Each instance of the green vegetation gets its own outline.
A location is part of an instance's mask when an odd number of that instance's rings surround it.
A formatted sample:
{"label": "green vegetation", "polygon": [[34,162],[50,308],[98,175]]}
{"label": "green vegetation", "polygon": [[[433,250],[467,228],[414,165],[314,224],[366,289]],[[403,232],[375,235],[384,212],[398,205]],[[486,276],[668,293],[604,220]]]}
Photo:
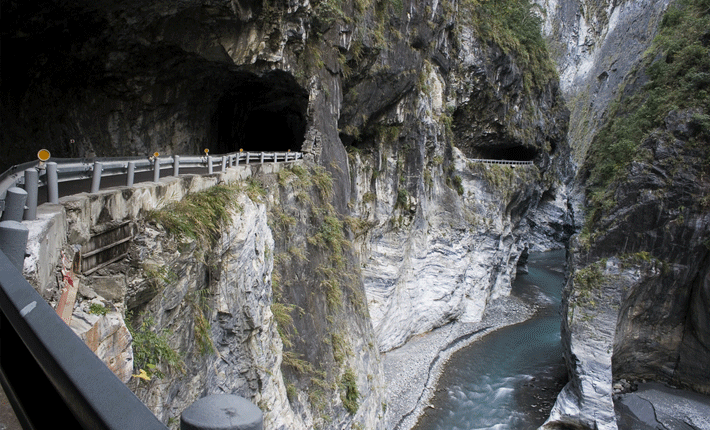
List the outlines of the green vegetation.
{"label": "green vegetation", "polygon": [[[161,378],[165,376],[158,367],[160,365],[166,366],[170,370],[177,370],[184,373],[184,364],[182,359],[178,353],[169,345],[168,337],[170,333],[166,330],[156,333],[152,328],[155,324],[153,317],[146,317],[138,328],[134,328],[130,322],[126,324],[133,339],[132,343],[134,358],[134,368],[145,370],[149,377],[154,377]],[[130,313],[126,313],[127,320],[131,319]]]}
{"label": "green vegetation", "polygon": [[187,299],[191,306],[194,324],[193,328],[193,332],[196,344],[201,355],[206,355],[214,353],[216,349],[211,337],[211,325],[205,313],[209,311],[208,299],[209,291],[205,289],[194,292],[188,295]]}
{"label": "green vegetation", "polygon": [[596,308],[596,298],[606,278],[603,272],[607,262],[606,258],[596,262],[576,271],[574,275],[575,289],[579,303],[587,306],[590,308]]}
{"label": "green vegetation", "polygon": [[101,304],[95,303],[91,303],[89,311],[90,314],[93,314],[103,316],[107,314],[109,310],[106,307]]}
{"label": "green vegetation", "polygon": [[616,206],[608,200],[613,196],[610,185],[614,182],[621,180],[628,165],[645,154],[637,149],[652,131],[664,126],[664,120],[670,111],[698,107],[702,108],[704,113],[697,114],[695,120],[704,141],[710,138],[710,52],[710,44],[704,43],[710,23],[710,0],[680,0],[668,8],[662,20],[659,31],[651,47],[645,54],[642,67],[649,80],[639,91],[629,97],[623,97],[612,106],[608,115],[609,121],[595,137],[584,165],[589,174],[589,185],[591,205],[587,222],[587,228],[600,217],[603,210]]}
{"label": "green vegetation", "polygon": [[[230,211],[240,209],[234,201],[241,187],[234,185],[216,185],[210,189],[189,195],[177,202],[171,203],[159,210],[149,212],[146,218],[163,226],[168,233],[182,240],[187,238],[195,240],[201,249],[209,249],[209,245],[215,240],[222,224],[231,217]],[[259,192],[252,183],[248,183],[246,189],[247,194]]]}
{"label": "green vegetation", "polygon": [[494,41],[506,54],[514,54],[520,68],[524,74],[524,84],[526,89],[543,86],[558,75],[549,55],[547,45],[540,32],[541,21],[533,11],[536,6],[530,0],[512,0],[508,1],[488,0],[465,0],[461,6],[464,15],[462,22],[475,28],[482,41]]}
{"label": "green vegetation", "polygon": [[409,193],[407,189],[405,188],[400,188],[398,191],[397,198],[395,204],[395,208],[405,209],[408,207],[409,201]]}
{"label": "green vegetation", "polygon": [[169,266],[144,263],[143,266],[143,273],[146,279],[155,289],[160,290],[166,286],[174,284],[178,279],[177,275]]}
{"label": "green vegetation", "polygon": [[462,180],[461,176],[458,175],[454,175],[452,179],[454,189],[456,190],[459,195],[463,195],[464,193],[464,189],[462,184]]}
{"label": "green vegetation", "polygon": [[347,367],[340,381],[341,393],[341,401],[348,412],[353,416],[359,408],[359,404],[358,401],[360,397],[357,386],[357,379],[353,370],[349,367]]}

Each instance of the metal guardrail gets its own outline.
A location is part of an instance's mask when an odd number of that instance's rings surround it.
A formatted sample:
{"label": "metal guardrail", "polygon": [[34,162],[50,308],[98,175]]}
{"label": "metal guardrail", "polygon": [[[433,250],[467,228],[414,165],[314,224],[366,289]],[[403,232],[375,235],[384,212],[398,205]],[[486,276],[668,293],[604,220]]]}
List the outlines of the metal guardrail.
{"label": "metal guardrail", "polygon": [[[172,167],[172,176],[178,176],[181,169],[206,168],[209,175],[218,169],[224,172],[227,168],[242,164],[293,161],[304,158],[302,152],[239,152],[226,154],[197,156],[133,157],[104,157],[91,159],[65,158],[57,158],[45,163],[38,161],[30,162],[14,166],[0,175],[0,212],[5,211],[6,196],[9,189],[26,183],[27,169],[36,169],[39,173],[39,186],[48,186],[48,202],[57,203],[58,195],[56,186],[58,183],[88,179],[92,179],[91,193],[99,190],[102,177],[127,175],[126,186],[133,186],[134,174],[144,172],[154,171],[154,182],[160,179],[160,170]],[[26,201],[31,202],[31,197]]]}
{"label": "metal guardrail", "polygon": [[46,428],[49,421],[52,427],[119,430],[132,429],[167,429],[153,413],[140,401],[60,318],[55,311],[34,289],[24,278],[20,272],[0,249],[0,349],[0,381],[24,429]]}
{"label": "metal guardrail", "polygon": [[506,160],[484,159],[470,159],[467,161],[473,162],[477,162],[489,164],[494,164],[515,165],[530,165],[534,164],[533,161],[524,161]]}

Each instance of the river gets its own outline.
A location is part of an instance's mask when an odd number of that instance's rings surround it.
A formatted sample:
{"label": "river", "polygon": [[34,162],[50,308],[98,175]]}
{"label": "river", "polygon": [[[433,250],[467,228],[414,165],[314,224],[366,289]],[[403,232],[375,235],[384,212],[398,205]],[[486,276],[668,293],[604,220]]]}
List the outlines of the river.
{"label": "river", "polygon": [[537,305],[539,309],[532,318],[521,323],[501,328],[453,354],[446,366],[437,384],[437,391],[430,402],[432,407],[425,410],[414,429],[419,430],[447,430],[502,429],[522,430],[535,429],[544,422],[554,402],[556,395],[564,385],[566,377],[560,340],[560,308],[561,292],[564,280],[564,250],[529,255],[529,274],[519,274],[513,284],[512,294]]}

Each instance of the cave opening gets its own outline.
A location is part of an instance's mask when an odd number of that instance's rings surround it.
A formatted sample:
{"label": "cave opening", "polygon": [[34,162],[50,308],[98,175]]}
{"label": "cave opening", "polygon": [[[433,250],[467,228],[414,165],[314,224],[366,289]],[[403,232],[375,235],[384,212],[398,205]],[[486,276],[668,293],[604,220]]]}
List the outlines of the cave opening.
{"label": "cave opening", "polygon": [[308,92],[298,85],[294,77],[288,72],[277,70],[260,76],[248,73],[239,74],[232,85],[219,97],[212,119],[212,141],[216,143],[215,153],[227,153],[241,150],[248,151],[300,151],[304,141],[307,123]]}
{"label": "cave opening", "polygon": [[520,161],[533,161],[537,155],[537,150],[533,148],[520,145],[510,147],[482,147],[475,148],[477,154],[476,158],[497,160]]}

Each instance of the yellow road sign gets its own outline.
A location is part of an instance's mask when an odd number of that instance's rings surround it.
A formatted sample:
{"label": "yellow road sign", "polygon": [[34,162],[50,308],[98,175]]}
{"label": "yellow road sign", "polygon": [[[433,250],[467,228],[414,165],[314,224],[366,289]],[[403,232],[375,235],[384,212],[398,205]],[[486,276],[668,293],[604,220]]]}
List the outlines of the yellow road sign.
{"label": "yellow road sign", "polygon": [[49,151],[45,149],[41,149],[37,154],[39,160],[44,162],[50,159],[50,153]]}

